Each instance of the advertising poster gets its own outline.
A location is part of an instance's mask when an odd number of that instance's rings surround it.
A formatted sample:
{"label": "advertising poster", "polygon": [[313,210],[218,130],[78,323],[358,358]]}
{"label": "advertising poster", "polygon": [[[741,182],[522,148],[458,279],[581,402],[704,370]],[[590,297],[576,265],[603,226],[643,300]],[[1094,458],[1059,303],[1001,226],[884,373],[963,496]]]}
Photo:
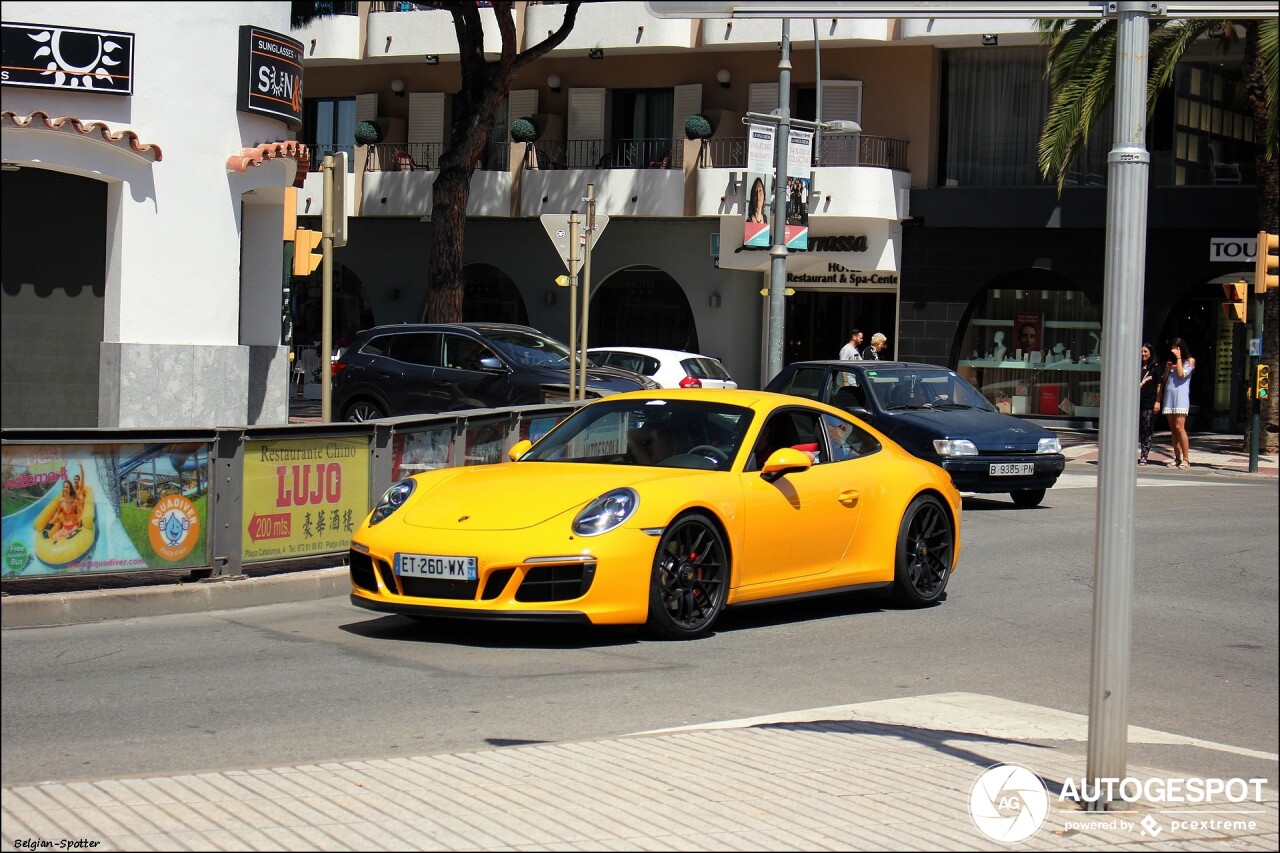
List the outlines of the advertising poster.
{"label": "advertising poster", "polygon": [[1043,313],[1037,313],[1019,312],[1015,318],[1015,340],[1014,345],[1021,354],[1018,358],[1038,362],[1042,360],[1043,347],[1044,319]]}
{"label": "advertising poster", "polygon": [[789,250],[804,251],[808,249],[808,204],[812,163],[813,133],[801,130],[791,130],[789,136],[786,197],[786,217],[784,225],[784,243]]}
{"label": "advertising poster", "polygon": [[371,440],[364,436],[248,441],[244,457],[243,562],[251,562],[344,551],[349,548],[351,535],[371,509],[369,465]]}
{"label": "advertising poster", "polygon": [[494,464],[507,461],[504,451],[508,428],[507,422],[503,420],[486,423],[470,423],[466,425],[464,435],[464,465],[475,465]]}
{"label": "advertising poster", "polygon": [[762,248],[767,249],[771,245],[770,240],[769,217],[771,213],[772,180],[767,174],[748,172],[744,182],[746,194],[744,201],[745,218],[743,237],[743,247]]}
{"label": "advertising poster", "polygon": [[393,466],[392,477],[397,481],[421,472],[449,466],[454,427],[449,426],[410,432],[397,432],[392,438]]}
{"label": "advertising poster", "polygon": [[202,443],[136,444],[5,446],[3,450],[3,507],[2,534],[5,578],[202,567],[210,564],[207,547],[209,472],[209,445]]}

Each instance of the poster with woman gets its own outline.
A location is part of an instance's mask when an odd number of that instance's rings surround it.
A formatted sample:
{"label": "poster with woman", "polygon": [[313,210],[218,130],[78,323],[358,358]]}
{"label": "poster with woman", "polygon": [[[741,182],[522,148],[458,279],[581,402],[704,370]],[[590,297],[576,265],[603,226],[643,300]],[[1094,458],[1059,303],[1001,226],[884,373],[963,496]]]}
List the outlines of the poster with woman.
{"label": "poster with woman", "polygon": [[1043,340],[1044,317],[1043,313],[1022,312],[1017,314],[1015,320],[1015,345],[1020,353],[1019,357],[1032,363],[1040,363],[1043,359]]}
{"label": "poster with woman", "polygon": [[770,188],[771,180],[765,173],[747,172],[745,181],[746,195],[744,200],[745,220],[744,224],[743,245],[749,247],[768,248],[770,244],[769,213],[770,199],[772,195]]}

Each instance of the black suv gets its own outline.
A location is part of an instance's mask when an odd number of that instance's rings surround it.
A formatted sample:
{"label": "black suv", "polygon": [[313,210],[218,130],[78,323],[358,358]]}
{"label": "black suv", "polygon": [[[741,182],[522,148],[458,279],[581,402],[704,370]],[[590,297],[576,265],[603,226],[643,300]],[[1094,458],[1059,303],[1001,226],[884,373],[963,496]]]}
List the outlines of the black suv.
{"label": "black suv", "polygon": [[[569,347],[528,326],[494,323],[461,323],[457,324],[401,324],[380,326],[359,332],[332,364],[333,409],[343,420],[360,421],[390,416],[482,408],[495,408],[567,400],[569,388]],[[612,368],[588,366],[585,392],[588,398],[657,387],[655,382],[633,372]]]}

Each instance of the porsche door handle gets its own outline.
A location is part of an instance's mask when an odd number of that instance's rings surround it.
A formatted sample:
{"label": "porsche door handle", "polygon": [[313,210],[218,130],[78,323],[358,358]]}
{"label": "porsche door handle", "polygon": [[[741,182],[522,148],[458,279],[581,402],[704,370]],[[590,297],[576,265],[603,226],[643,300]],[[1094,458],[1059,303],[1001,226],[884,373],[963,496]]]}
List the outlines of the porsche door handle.
{"label": "porsche door handle", "polygon": [[837,501],[848,507],[852,507],[856,505],[860,498],[860,493],[856,490],[846,490],[838,494]]}

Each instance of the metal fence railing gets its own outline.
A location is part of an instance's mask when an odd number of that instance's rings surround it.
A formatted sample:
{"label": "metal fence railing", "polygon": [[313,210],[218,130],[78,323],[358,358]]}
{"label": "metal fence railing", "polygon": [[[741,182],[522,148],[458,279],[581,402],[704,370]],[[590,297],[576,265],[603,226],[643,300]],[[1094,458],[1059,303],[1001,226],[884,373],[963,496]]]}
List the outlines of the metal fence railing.
{"label": "metal fence railing", "polygon": [[535,143],[534,155],[539,169],[671,169],[681,142],[663,138],[659,139],[625,139],[545,140]]}
{"label": "metal fence railing", "polygon": [[[822,136],[813,165],[822,167],[855,166],[876,167],[907,171],[907,141],[864,134]],[[747,161],[747,139],[734,137],[706,139],[702,167],[726,168],[745,168]]]}

